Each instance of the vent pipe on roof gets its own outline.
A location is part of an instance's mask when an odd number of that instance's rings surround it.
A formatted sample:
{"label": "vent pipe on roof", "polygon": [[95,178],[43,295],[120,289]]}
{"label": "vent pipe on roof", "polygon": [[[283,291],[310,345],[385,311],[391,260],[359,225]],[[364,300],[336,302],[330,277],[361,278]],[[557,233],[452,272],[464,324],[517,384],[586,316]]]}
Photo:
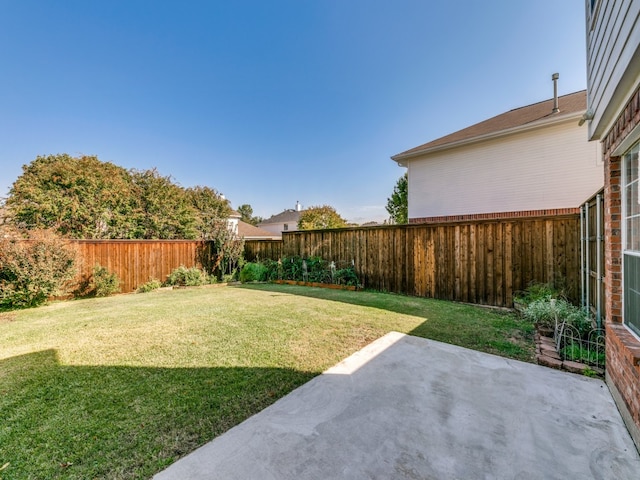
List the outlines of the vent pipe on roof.
{"label": "vent pipe on roof", "polygon": [[557,82],[559,78],[559,74],[558,73],[554,73],[553,75],[552,73],[552,80],[554,84],[554,104],[553,108],[552,113],[557,113],[561,110],[559,110],[558,101],[558,97]]}

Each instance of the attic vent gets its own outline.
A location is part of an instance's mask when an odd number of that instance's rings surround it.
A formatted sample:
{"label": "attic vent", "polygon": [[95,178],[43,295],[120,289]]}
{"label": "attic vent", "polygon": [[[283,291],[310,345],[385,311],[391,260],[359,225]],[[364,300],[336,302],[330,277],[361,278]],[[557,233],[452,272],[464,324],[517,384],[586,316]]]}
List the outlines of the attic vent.
{"label": "attic vent", "polygon": [[559,74],[558,73],[554,73],[553,75],[552,73],[552,80],[554,84],[554,105],[552,111],[552,113],[557,113],[561,110],[559,110],[558,101],[558,97],[557,82],[559,78]]}

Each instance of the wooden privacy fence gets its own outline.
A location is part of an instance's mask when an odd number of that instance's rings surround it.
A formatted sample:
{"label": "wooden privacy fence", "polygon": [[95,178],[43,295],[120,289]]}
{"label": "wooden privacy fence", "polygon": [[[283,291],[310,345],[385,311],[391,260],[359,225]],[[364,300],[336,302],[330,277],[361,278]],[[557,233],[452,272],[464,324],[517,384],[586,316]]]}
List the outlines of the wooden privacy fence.
{"label": "wooden privacy fence", "polygon": [[189,240],[72,240],[70,244],[75,245],[78,253],[79,263],[77,278],[79,282],[88,280],[93,273],[93,269],[96,264],[106,267],[109,272],[117,274],[120,280],[120,287],[122,292],[129,292],[134,291],[139,287],[153,278],[164,281],[173,270],[182,265],[189,268],[195,266],[202,267],[203,256],[207,252],[208,246],[205,242]]}
{"label": "wooden privacy fence", "polygon": [[282,257],[283,245],[283,240],[245,240],[244,255],[245,260],[251,261],[271,259],[276,260]]}
{"label": "wooden privacy fence", "polygon": [[339,262],[354,262],[359,278],[366,288],[426,297],[505,307],[512,307],[514,292],[525,289],[531,282],[560,282],[572,299],[579,300],[580,290],[580,225],[579,214],[541,218],[520,218],[439,224],[416,224],[397,226],[337,229],[333,230],[284,232],[282,242],[245,241],[245,256],[246,260],[271,258],[275,260],[284,256],[316,256]]}

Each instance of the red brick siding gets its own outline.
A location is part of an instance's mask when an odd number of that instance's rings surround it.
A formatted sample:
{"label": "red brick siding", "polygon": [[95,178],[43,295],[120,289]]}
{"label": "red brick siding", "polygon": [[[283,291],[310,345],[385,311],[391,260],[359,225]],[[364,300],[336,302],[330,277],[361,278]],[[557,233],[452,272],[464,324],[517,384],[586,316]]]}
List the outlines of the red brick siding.
{"label": "red brick siding", "polygon": [[607,354],[606,365],[608,374],[615,384],[626,405],[627,409],[635,424],[640,427],[640,396],[639,392],[640,378],[640,343],[622,324],[608,323],[606,327],[606,340]]}
{"label": "red brick siding", "polygon": [[606,334],[606,362],[607,376],[619,393],[634,424],[640,429],[640,342],[622,324],[623,319],[622,290],[622,221],[621,216],[622,192],[621,157],[611,156],[613,152],[640,121],[640,88],[633,96],[603,141],[603,148],[605,164],[605,296]]}
{"label": "red brick siding", "polygon": [[580,213],[580,207],[574,208],[550,209],[523,211],[501,212],[444,216],[422,217],[409,219],[409,223],[415,224],[420,223],[439,223],[465,221],[503,219],[529,217],[545,217]]}

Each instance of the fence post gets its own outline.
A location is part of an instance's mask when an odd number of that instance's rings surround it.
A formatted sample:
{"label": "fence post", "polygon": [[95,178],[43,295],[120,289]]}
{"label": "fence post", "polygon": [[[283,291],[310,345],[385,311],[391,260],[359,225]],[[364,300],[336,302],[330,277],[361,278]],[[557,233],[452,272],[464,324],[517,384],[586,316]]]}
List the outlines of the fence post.
{"label": "fence post", "polygon": [[[590,242],[591,232],[590,228],[589,215],[589,204],[588,201],[585,205],[585,259],[588,266],[590,259]],[[588,305],[591,300],[590,289],[590,285],[591,271],[590,267],[588,267],[585,284],[585,295]]]}
{"label": "fence post", "polygon": [[598,194],[596,197],[596,253],[597,257],[596,262],[596,286],[597,290],[596,295],[596,317],[597,325],[599,329],[602,327],[601,323],[601,306],[602,274],[601,269],[602,243],[601,226],[602,218],[602,209],[601,207],[602,195]]}
{"label": "fence post", "polygon": [[583,204],[580,208],[580,257],[581,289],[581,308],[588,308],[588,300],[585,296],[585,272],[587,268],[587,263],[589,263],[585,261],[585,207]]}

